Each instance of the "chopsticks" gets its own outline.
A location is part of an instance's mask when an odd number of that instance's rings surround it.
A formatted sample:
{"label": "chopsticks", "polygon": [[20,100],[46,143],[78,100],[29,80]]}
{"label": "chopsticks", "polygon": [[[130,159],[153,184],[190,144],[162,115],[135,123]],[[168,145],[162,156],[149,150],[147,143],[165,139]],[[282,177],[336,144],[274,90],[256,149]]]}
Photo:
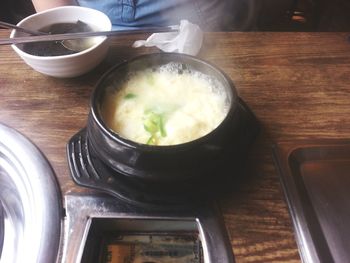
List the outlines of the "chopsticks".
{"label": "chopsticks", "polygon": [[36,31],[24,28],[2,21],[0,21],[0,27],[10,29],[14,29],[33,35],[43,35],[48,34],[43,32],[37,31]]}
{"label": "chopsticks", "polygon": [[104,31],[82,32],[75,33],[55,34],[49,34],[41,35],[25,36],[10,38],[0,38],[0,45],[5,45],[25,43],[34,42],[53,41],[57,41],[75,39],[91,37],[100,36],[117,36],[134,34],[147,33],[171,32],[178,30],[177,27],[173,27],[155,27],[145,28],[133,30],[108,31]]}

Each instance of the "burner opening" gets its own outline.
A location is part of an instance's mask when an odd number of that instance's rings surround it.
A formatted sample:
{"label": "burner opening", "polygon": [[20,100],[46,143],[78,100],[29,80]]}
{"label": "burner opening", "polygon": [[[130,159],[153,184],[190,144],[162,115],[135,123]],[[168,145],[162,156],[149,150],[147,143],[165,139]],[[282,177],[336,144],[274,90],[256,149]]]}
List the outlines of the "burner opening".
{"label": "burner opening", "polygon": [[81,263],[99,262],[100,263],[139,262],[162,262],[166,263],[179,262],[187,262],[200,263],[204,262],[202,240],[196,219],[188,219],[126,218],[92,218],[84,248]]}

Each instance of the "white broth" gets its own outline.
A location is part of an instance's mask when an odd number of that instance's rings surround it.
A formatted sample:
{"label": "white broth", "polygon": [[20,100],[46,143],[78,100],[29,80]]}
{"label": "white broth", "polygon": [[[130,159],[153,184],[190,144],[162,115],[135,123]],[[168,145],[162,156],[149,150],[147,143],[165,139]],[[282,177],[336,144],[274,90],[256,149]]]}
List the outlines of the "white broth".
{"label": "white broth", "polygon": [[144,144],[157,145],[175,145],[191,141],[201,137],[207,134],[216,128],[223,120],[227,114],[229,106],[229,102],[223,86],[214,78],[199,72],[195,72],[187,69],[181,71],[177,70],[178,66],[172,63],[153,70],[149,69],[135,72],[131,74],[126,81],[122,82],[115,92],[106,96],[102,109],[103,118],[107,126],[123,137],[136,142]]}

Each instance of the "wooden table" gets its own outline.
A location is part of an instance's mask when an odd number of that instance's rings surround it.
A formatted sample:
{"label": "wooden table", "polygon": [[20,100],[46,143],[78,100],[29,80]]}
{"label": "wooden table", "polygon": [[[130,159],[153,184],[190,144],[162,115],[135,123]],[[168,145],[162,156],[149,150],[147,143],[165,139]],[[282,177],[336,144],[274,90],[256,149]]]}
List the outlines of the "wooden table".
{"label": "wooden table", "polygon": [[[237,262],[300,262],[299,256],[287,207],[273,161],[271,147],[274,142],[284,140],[326,138],[350,138],[350,45],[347,33],[234,33],[206,33],[204,44],[199,56],[213,63],[222,69],[232,78],[240,95],[253,111],[261,123],[262,129],[249,157],[249,168],[246,172],[249,179],[241,185],[228,197],[221,200],[223,214]],[[97,81],[106,70],[116,63],[139,54],[159,51],[151,48],[134,49],[130,47],[134,40],[147,38],[144,34],[116,38],[112,40],[112,46],[108,58],[91,73],[75,79],[57,79],[37,73],[21,61],[9,46],[0,46],[0,121],[18,130],[30,138],[44,153],[54,168],[63,194],[71,192],[85,192],[71,181],[66,158],[66,144],[70,137],[86,125],[90,95]],[[10,31],[0,30],[0,37],[7,37]]]}

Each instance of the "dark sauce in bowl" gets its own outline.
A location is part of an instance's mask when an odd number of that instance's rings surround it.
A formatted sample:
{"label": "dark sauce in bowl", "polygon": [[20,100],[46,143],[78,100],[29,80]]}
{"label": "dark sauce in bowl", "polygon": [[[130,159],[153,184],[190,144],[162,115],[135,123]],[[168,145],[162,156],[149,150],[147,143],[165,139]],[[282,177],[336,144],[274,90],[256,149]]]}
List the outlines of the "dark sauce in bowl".
{"label": "dark sauce in bowl", "polygon": [[[79,52],[68,49],[62,45],[61,41],[45,41],[43,42],[39,42],[25,43],[21,49],[25,52],[32,55],[39,56],[56,56],[67,55],[77,53]],[[41,28],[39,31],[50,34],[62,34],[67,33],[86,32],[90,32],[94,30],[87,24],[78,20],[76,23],[57,23]]]}

